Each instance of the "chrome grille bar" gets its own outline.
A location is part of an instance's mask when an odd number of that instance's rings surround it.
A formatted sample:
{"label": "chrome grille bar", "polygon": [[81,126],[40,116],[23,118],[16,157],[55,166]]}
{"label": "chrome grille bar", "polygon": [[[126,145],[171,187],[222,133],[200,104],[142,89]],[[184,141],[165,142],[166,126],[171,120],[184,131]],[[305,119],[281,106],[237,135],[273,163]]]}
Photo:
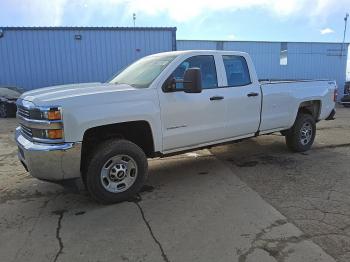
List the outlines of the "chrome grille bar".
{"label": "chrome grille bar", "polygon": [[50,120],[52,121],[44,120],[38,120],[34,119],[24,118],[22,116],[18,115],[17,120],[18,118],[19,123],[29,128],[40,129],[60,129],[63,127],[63,123],[62,120]]}
{"label": "chrome grille bar", "polygon": [[33,131],[29,128],[21,124],[20,123],[21,128],[21,132],[26,136],[29,138],[32,138],[33,137],[32,132]]}
{"label": "chrome grille bar", "polygon": [[18,115],[19,115],[26,118],[30,118],[30,110],[24,107],[20,106],[16,108],[18,109],[17,111]]}

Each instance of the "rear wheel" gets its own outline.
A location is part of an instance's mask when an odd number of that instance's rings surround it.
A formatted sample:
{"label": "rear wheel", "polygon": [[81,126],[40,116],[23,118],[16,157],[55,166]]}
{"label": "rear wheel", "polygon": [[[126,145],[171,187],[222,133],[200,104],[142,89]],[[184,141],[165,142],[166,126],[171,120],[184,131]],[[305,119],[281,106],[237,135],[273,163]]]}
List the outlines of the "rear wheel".
{"label": "rear wheel", "polygon": [[92,197],[99,202],[105,204],[109,204],[124,201],[129,199],[139,191],[144,184],[147,177],[147,173],[148,165],[146,156],[142,150],[135,144],[126,140],[121,140],[110,140],[102,143],[94,153],[88,166],[88,167],[85,179],[87,188]]}
{"label": "rear wheel", "polygon": [[302,152],[306,151],[310,149],[314,141],[316,133],[316,124],[314,119],[310,114],[305,114],[299,113],[293,126],[287,133],[285,137],[287,146],[291,150],[295,152]]}
{"label": "rear wheel", "polygon": [[350,108],[350,104],[343,104],[344,107],[349,108]]}

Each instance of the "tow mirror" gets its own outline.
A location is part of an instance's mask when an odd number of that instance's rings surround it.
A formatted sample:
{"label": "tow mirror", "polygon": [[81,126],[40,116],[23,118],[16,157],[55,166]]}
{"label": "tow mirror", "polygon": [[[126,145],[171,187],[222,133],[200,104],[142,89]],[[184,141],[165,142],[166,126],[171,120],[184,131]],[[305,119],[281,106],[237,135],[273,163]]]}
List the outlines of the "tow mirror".
{"label": "tow mirror", "polygon": [[176,89],[176,82],[175,77],[174,79],[171,75],[164,83],[162,87],[163,92],[174,92]]}
{"label": "tow mirror", "polygon": [[202,85],[201,72],[200,68],[190,68],[186,70],[184,74],[184,81],[183,79],[184,91],[187,93],[201,93],[202,91]]}
{"label": "tow mirror", "polygon": [[[177,79],[172,76],[171,76],[163,83],[162,88],[163,92],[169,93],[167,92],[183,91],[187,93],[201,93],[202,89],[201,70],[198,68],[190,68],[185,71],[183,80]],[[176,89],[176,83],[183,83],[183,89]]]}

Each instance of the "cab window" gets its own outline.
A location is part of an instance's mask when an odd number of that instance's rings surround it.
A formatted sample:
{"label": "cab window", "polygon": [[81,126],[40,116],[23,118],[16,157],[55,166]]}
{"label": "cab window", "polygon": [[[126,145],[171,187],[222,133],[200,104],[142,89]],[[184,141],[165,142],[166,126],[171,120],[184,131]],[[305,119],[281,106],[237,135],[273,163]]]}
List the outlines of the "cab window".
{"label": "cab window", "polygon": [[[201,72],[202,80],[202,89],[217,88],[218,86],[217,75],[214,57],[210,55],[200,55],[198,56],[194,56],[187,59],[178,66],[174,71],[172,75],[176,80],[183,80],[184,74],[187,69],[192,68],[200,68]],[[176,83],[176,89],[183,89],[183,83]]]}
{"label": "cab window", "polygon": [[228,86],[232,87],[236,86],[240,86],[249,85],[251,82],[248,66],[246,61],[244,57],[240,56],[227,55],[223,56],[223,60],[225,68]]}

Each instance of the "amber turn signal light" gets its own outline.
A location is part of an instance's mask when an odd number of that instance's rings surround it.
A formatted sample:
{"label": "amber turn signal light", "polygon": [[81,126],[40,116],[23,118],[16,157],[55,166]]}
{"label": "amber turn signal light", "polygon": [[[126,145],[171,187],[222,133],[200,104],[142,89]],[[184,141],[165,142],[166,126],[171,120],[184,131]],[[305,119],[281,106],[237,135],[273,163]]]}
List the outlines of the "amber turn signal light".
{"label": "amber turn signal light", "polygon": [[54,129],[50,130],[47,130],[47,138],[50,139],[62,139],[63,137],[63,130],[61,129]]}
{"label": "amber turn signal light", "polygon": [[56,110],[52,111],[48,111],[47,114],[47,119],[50,120],[61,120],[61,112],[59,110]]}

